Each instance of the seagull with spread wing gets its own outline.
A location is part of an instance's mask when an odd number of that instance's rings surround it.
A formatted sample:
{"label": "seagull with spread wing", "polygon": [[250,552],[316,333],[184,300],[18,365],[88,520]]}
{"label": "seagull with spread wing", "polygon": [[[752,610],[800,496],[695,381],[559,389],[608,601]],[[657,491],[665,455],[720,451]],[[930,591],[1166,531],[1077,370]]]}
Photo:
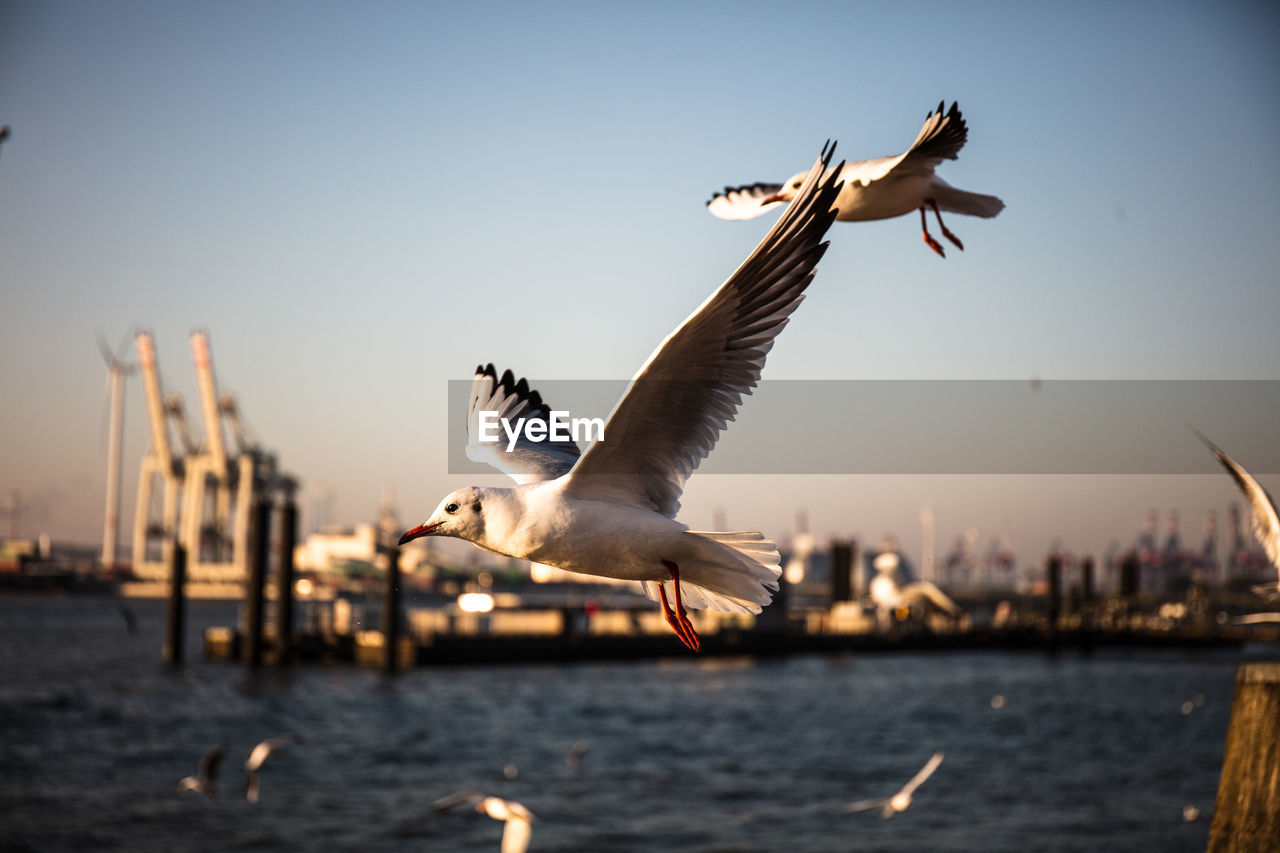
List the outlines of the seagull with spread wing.
{"label": "seagull with spread wing", "polygon": [[553,415],[538,393],[507,371],[499,377],[492,365],[476,369],[468,421],[470,458],[485,460],[514,477],[518,485],[504,488],[466,487],[447,495],[427,520],[403,534],[400,544],[428,535],[458,537],[496,553],[586,574],[640,581],[649,598],[660,601],[664,616],[684,645],[696,651],[701,643],[684,607],[758,614],[778,588],[779,556],[776,546],[759,532],[695,532],[676,520],[682,487],[759,380],[768,351],[800,302],[827,245],[822,238],[834,217],[840,170],[828,171],[834,143],[810,170],[792,204],[745,262],[656,349],[634,378],[606,424],[604,435],[582,452],[570,439],[535,442],[527,425],[516,444],[480,442],[479,412],[495,412],[510,423],[537,421],[546,427]]}
{"label": "seagull with spread wing", "polygon": [[880,808],[882,818],[886,819],[906,810],[911,804],[914,792],[934,773],[943,760],[944,753],[940,751],[934,753],[917,774],[899,791],[891,797],[860,801],[849,804],[845,809],[850,812],[870,810]]}
{"label": "seagull with spread wing", "polygon": [[[1192,431],[1205,443],[1214,457],[1227,471],[1245,497],[1250,507],[1254,534],[1262,546],[1267,556],[1280,572],[1280,518],[1275,500],[1267,491],[1247,470],[1228,455],[1203,434],[1191,427]],[[1267,585],[1273,593],[1280,589],[1280,581],[1275,586]]]}
{"label": "seagull with spread wing", "polygon": [[197,775],[184,777],[178,782],[177,791],[181,794],[191,790],[211,798],[216,798],[216,784],[219,765],[227,750],[223,744],[214,744],[203,756],[198,765]]}
{"label": "seagull with spread wing", "polygon": [[[943,235],[962,251],[963,243],[942,223],[941,210],[986,218],[995,217],[1005,206],[999,198],[956,189],[937,176],[934,171],[944,159],[956,159],[967,138],[967,126],[956,103],[944,114],[944,102],[940,102],[936,111],[928,114],[919,134],[912,146],[902,154],[869,160],[848,162],[840,168],[839,177],[845,184],[836,201],[839,221],[863,221],[892,218],[919,210],[924,242],[939,255],[945,257],[943,246],[927,231],[926,208],[932,208]],[[720,219],[739,220],[753,218],[776,206],[793,201],[807,174],[801,172],[783,184],[757,183],[736,187],[727,187],[707,202],[708,211]]]}

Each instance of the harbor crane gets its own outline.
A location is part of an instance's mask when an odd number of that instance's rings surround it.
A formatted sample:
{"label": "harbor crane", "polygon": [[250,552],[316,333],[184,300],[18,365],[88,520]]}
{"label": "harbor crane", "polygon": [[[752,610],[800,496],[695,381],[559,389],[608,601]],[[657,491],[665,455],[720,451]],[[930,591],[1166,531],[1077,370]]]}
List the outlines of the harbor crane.
{"label": "harbor crane", "polygon": [[[164,546],[176,536],[182,487],[185,471],[184,458],[192,449],[181,399],[176,394],[165,399],[155,354],[154,340],[149,332],[142,331],[135,336],[135,344],[148,412],[151,442],[141,461],[133,537],[133,571],[140,577],[157,580],[167,577]],[[181,452],[171,439],[170,428],[171,420],[181,443]],[[158,483],[162,503],[157,511],[154,498]]]}
{"label": "harbor crane", "polygon": [[[187,458],[181,539],[188,553],[188,576],[195,581],[236,582],[244,580],[248,575],[251,510],[257,500],[273,501],[277,492],[292,493],[294,481],[278,471],[275,456],[247,441],[234,395],[218,394],[208,333],[198,330],[192,333],[190,339],[205,427],[204,440],[199,449]],[[223,421],[235,442],[235,454],[229,452]]]}

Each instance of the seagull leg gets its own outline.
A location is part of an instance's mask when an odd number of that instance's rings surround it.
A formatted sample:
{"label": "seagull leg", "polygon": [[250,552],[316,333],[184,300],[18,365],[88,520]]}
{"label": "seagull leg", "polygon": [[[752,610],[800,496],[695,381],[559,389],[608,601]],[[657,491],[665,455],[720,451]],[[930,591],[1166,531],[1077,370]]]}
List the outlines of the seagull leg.
{"label": "seagull leg", "polygon": [[945,237],[963,252],[964,247],[961,240],[948,230],[942,221],[937,203],[935,199],[928,199],[929,203],[932,207],[938,222],[940,228]]}
{"label": "seagull leg", "polygon": [[675,600],[675,611],[670,607],[664,587],[659,582],[659,589],[664,616],[675,632],[678,637],[687,647],[696,652],[700,649],[700,640],[682,604],[678,564],[664,559],[663,564],[669,571],[672,577]]}
{"label": "seagull leg", "polygon": [[922,234],[924,242],[941,257],[945,257],[945,253],[940,243],[929,234],[927,227],[925,206],[920,206],[919,211],[921,216],[922,228]]}

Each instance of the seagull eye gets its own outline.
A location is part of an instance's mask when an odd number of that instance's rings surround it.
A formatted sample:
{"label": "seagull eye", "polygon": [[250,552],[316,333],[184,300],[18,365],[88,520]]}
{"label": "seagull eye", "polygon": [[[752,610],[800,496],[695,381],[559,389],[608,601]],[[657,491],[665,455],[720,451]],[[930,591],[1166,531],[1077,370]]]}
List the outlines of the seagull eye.
{"label": "seagull eye", "polygon": [[797,190],[801,187],[801,182],[797,181],[792,184],[792,188]]}
{"label": "seagull eye", "polygon": [[459,505],[456,503],[449,503],[445,508],[446,513],[451,514],[457,513],[459,509]]}

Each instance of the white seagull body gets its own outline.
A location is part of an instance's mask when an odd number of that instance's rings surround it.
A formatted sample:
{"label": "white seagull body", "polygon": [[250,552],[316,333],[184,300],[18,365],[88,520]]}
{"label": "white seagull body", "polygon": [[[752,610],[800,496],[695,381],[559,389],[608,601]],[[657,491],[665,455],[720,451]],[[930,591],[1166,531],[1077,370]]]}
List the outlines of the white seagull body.
{"label": "white seagull body", "polygon": [[869,595],[876,607],[878,623],[883,630],[891,625],[892,613],[900,607],[926,600],[953,617],[960,615],[962,609],[932,582],[923,580],[901,585],[896,575],[900,562],[899,557],[891,552],[884,552],[876,557],[874,564],[877,574],[869,584]]}
{"label": "white seagull body", "polygon": [[[925,218],[926,208],[932,208],[944,236],[963,251],[963,243],[942,224],[941,210],[986,218],[995,217],[1005,206],[999,198],[956,189],[937,176],[934,171],[943,159],[956,159],[967,138],[967,126],[955,102],[945,115],[940,101],[937,111],[929,113],[916,140],[906,152],[899,155],[845,163],[838,174],[845,185],[836,200],[839,221],[865,221],[892,218],[920,210],[924,243],[945,258],[942,246],[929,234]],[[707,202],[709,212],[720,219],[739,220],[753,218],[794,198],[805,176],[800,172],[783,184],[758,183],[736,187],[727,187]]]}
{"label": "white seagull body", "polygon": [[207,751],[201,759],[198,765],[197,775],[185,777],[179,781],[177,790],[180,794],[189,791],[200,793],[210,798],[216,798],[216,785],[218,768],[226,750],[222,744],[216,744]]}
{"label": "white seagull body", "polygon": [[[1254,534],[1268,557],[1280,573],[1280,518],[1275,500],[1251,474],[1199,431],[1192,428],[1193,432],[1205,443],[1216,460],[1225,468],[1247,500],[1251,513]],[[1272,593],[1280,589],[1280,579],[1275,587],[1268,587]]]}
{"label": "white seagull body", "polygon": [[945,753],[940,751],[933,754],[923,767],[901,790],[891,797],[855,802],[846,807],[846,811],[861,811],[882,808],[881,816],[886,819],[907,809],[911,803],[914,791],[930,777],[942,762]]}
{"label": "white seagull body", "polygon": [[296,734],[289,733],[267,739],[261,742],[254,747],[244,765],[246,776],[246,799],[251,803],[258,803],[259,797],[261,768],[271,755],[290,745],[307,743],[306,739]]}
{"label": "white seagull body", "polygon": [[531,836],[531,824],[536,818],[526,807],[519,803],[488,795],[477,804],[476,810],[504,823],[504,830],[500,849],[502,853],[524,853],[528,848]]}
{"label": "white seagull body", "polygon": [[[534,442],[525,437],[508,453],[505,444],[479,441],[478,412],[497,412],[502,419],[549,422],[550,410],[537,392],[506,370],[500,379],[492,365],[477,369],[468,419],[469,457],[489,462],[514,477],[519,485],[507,488],[463,488],[445,497],[427,521],[403,534],[400,545],[426,534],[459,537],[493,552],[581,573],[640,581],[648,597],[662,602],[664,616],[682,641],[695,651],[700,643],[683,607],[758,614],[777,589],[780,571],[777,547],[757,532],[693,532],[675,519],[684,482],[710,450],[760,377],[768,350],[801,300],[827,245],[821,241],[834,216],[838,168],[823,177],[835,145],[811,168],[794,202],[740,268],[658,347],[635,377],[609,419],[604,436],[582,453],[571,440]],[[667,598],[668,584],[676,598],[674,611]]]}

